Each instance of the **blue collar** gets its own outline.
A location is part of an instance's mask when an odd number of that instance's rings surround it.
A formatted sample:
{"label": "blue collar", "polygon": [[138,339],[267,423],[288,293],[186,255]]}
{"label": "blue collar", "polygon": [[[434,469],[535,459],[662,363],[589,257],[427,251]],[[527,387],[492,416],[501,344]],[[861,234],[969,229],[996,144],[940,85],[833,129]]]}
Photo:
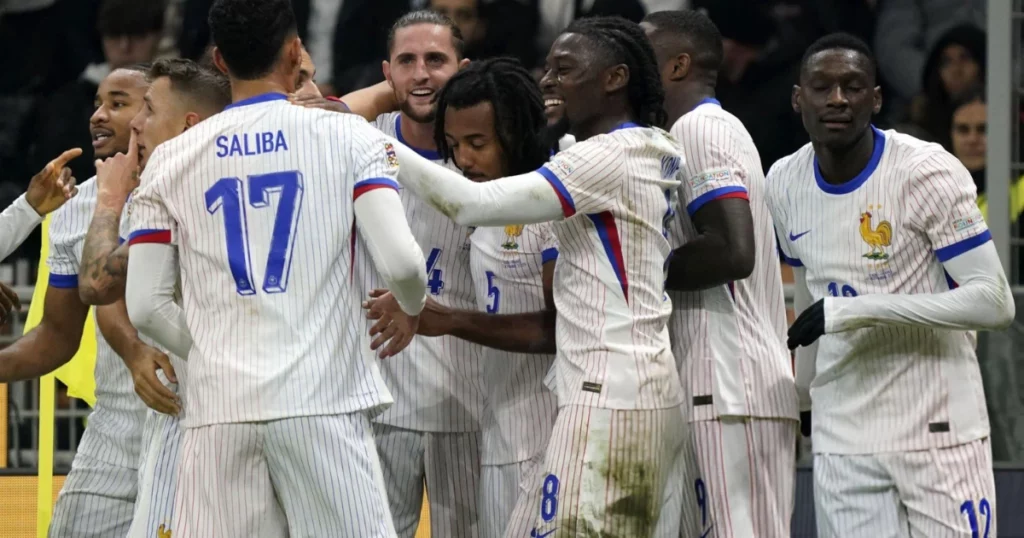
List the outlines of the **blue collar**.
{"label": "blue collar", "polygon": [[417,148],[407,143],[402,135],[401,126],[401,114],[396,116],[395,123],[395,131],[397,140],[417,153],[421,156],[432,161],[437,161],[441,160],[440,154],[435,150],[429,150]]}
{"label": "blue collar", "polygon": [[864,169],[852,179],[842,184],[831,184],[825,181],[821,173],[817,156],[814,157],[813,165],[816,182],[820,189],[826,193],[838,195],[851,193],[857,189],[867,181],[877,168],[884,150],[886,141],[884,133],[872,125],[871,127],[874,138],[872,156]]}
{"label": "blue collar", "polygon": [[235,108],[278,100],[287,100],[287,95],[275,92],[270,92],[251,97],[231,104],[224,108],[225,110]]}
{"label": "blue collar", "polygon": [[716,106],[721,107],[721,103],[716,99],[712,97],[706,97],[700,101],[693,107],[694,109],[705,104],[712,104]]}
{"label": "blue collar", "polygon": [[618,130],[630,128],[637,128],[642,127],[634,122],[627,122],[629,121],[619,124],[608,132],[613,132]]}

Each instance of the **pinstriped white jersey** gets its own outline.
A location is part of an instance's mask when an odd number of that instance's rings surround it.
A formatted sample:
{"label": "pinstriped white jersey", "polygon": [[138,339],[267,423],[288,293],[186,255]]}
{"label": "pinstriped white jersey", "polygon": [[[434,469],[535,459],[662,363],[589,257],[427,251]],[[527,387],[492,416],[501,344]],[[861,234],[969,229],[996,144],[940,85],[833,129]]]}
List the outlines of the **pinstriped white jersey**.
{"label": "pinstriped white jersey", "polygon": [[[484,348],[484,377],[486,384],[487,400],[482,423],[483,444],[482,463],[486,465],[501,465],[526,461],[543,451],[549,438],[557,410],[555,395],[543,384],[554,359],[554,355],[522,354]],[[549,223],[522,226],[478,227],[472,234],[471,264],[478,309],[491,314],[516,314],[542,311],[546,308],[543,281],[543,264],[558,257]]]}
{"label": "pinstriped white jersey", "polygon": [[[482,363],[483,347],[449,335],[434,338],[416,337],[403,352],[380,363],[384,378],[396,402],[374,421],[417,431],[452,432],[479,431],[484,401]],[[427,268],[427,295],[442,305],[461,310],[476,310],[476,302],[469,266],[471,228],[458,225],[415,196],[407,189],[401,189],[402,200],[414,237],[423,250]],[[375,269],[366,263],[369,258],[361,246],[356,253],[356,274],[367,291],[384,286]],[[402,142],[400,113],[381,114],[372,124],[380,131]],[[435,151],[416,150],[424,157],[457,171],[454,162],[445,163]]]}
{"label": "pinstriped white jersey", "polygon": [[[976,189],[970,175],[956,159],[940,147],[897,132],[873,130],[874,150],[866,169],[843,185],[831,185],[822,180],[811,144],[774,164],[766,181],[781,253],[791,265],[805,267],[808,288],[815,301],[827,296],[938,293],[955,286],[941,264],[991,239],[976,204]],[[973,332],[911,327],[879,326],[822,336],[818,343],[815,375],[810,388],[814,417],[814,450],[825,453],[863,453],[917,450],[961,444],[989,435],[988,419]]]}
{"label": "pinstriped white jersey", "polygon": [[158,242],[176,244],[180,260],[183,307],[192,338],[183,427],[373,410],[389,404],[391,398],[372,359],[363,351],[361,298],[349,280],[354,198],[374,188],[395,188],[398,163],[392,146],[360,117],[292,106],[283,94],[265,94],[242,101],[159,146],[144,171],[142,185],[133,198],[131,243]]}
{"label": "pinstriped white jersey", "polygon": [[[137,467],[143,426],[146,414],[146,406],[136,394],[131,374],[127,367],[102,336],[97,325],[96,332],[97,353],[95,369],[96,403],[89,417],[87,427],[78,450],[83,454],[109,464],[130,468]],[[50,272],[49,287],[77,289],[78,275],[85,238],[95,210],[97,187],[94,177],[79,185],[79,193],[54,213],[49,229],[50,250],[47,262]]]}
{"label": "pinstriped white jersey", "polygon": [[670,292],[673,308],[670,329],[675,357],[692,406],[691,420],[708,420],[724,415],[797,419],[797,400],[789,352],[785,343],[786,321],[785,304],[771,215],[767,206],[764,179],[758,152],[748,132],[736,117],[722,109],[716,100],[707,99],[677,121],[670,131],[683,148],[684,161],[680,174],[679,203],[684,210],[670,227],[672,242],[679,244],[695,239],[698,233],[690,217],[705,204],[716,199],[735,197],[748,199],[753,220],[755,237],[755,264],[752,274],[746,279],[714,288],[692,292]]}
{"label": "pinstriped white jersey", "polygon": [[671,313],[671,303],[664,289],[664,270],[671,250],[666,227],[673,213],[679,181],[675,178],[682,160],[679,147],[665,132],[626,123],[610,132],[579,142],[554,157],[537,171],[546,177],[560,198],[566,219],[552,225],[560,248],[553,287],[557,311],[557,353],[555,363],[555,389],[560,405],[577,405],[614,409],[660,409],[681,405],[684,396],[671,350],[666,324]]}

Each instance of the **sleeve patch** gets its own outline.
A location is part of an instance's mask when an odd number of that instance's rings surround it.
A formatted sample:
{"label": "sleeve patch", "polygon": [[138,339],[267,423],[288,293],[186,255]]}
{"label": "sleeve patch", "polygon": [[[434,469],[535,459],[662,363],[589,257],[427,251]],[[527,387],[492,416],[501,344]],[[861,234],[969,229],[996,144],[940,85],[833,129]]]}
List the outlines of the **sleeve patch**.
{"label": "sleeve patch", "polygon": [[719,169],[705,172],[689,179],[689,182],[692,189],[696,190],[703,185],[709,182],[716,181],[728,181],[731,177],[731,171],[728,169]]}
{"label": "sleeve patch", "polygon": [[984,223],[985,222],[980,210],[975,210],[969,215],[952,220],[952,225],[954,232],[964,232]]}
{"label": "sleeve patch", "polygon": [[570,175],[575,171],[574,167],[563,159],[554,159],[550,161],[545,166],[549,168],[555,173],[560,174],[564,177]]}

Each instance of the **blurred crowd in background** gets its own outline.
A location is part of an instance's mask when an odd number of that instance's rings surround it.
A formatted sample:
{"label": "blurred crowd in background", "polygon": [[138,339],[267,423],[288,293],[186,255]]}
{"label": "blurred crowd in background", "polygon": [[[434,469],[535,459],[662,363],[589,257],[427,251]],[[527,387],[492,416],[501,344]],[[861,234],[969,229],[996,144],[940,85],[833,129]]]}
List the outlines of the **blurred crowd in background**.
{"label": "blurred crowd in background", "polygon": [[[409,10],[431,8],[449,15],[461,28],[471,60],[504,55],[515,57],[539,72],[549,45],[572,19],[592,15],[620,15],[638,22],[647,12],[669,9],[705,9],[724,36],[725,61],[720,72],[719,101],[745,123],[759,149],[764,168],[807,142],[807,135],[789,105],[803,50],[819,36],[839,30],[855,34],[874,46],[878,60],[884,105],[877,126],[896,129],[941,144],[956,155],[974,175],[980,193],[985,193],[986,111],[984,87],[986,59],[986,0],[294,0],[302,37],[317,66],[316,80],[325,95],[339,95],[383,80],[381,62],[386,56],[386,34],[393,21]],[[89,127],[97,84],[112,68],[171,55],[199,59],[211,40],[205,16],[213,0],[0,0],[0,54],[3,58],[0,87],[0,207],[5,206],[25,190],[29,178],[50,159],[69,147],[82,147],[86,154],[70,165],[80,182],[94,175]],[[39,238],[27,242],[15,256],[38,259]],[[1024,208],[1024,195],[1012,195],[1011,216],[1015,222]]]}

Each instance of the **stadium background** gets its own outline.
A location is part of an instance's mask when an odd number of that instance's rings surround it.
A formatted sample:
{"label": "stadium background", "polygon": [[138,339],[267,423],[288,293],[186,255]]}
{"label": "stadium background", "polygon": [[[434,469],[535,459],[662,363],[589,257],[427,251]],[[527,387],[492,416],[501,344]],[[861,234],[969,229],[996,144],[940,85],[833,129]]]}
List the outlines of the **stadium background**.
{"label": "stadium background", "polygon": [[[724,106],[740,117],[751,131],[766,167],[806,142],[806,136],[789,107],[789,92],[804,48],[817,37],[836,30],[854,33],[872,44],[878,57],[885,104],[876,124],[945,144],[972,170],[987,201],[988,222],[1019,306],[1024,304],[1020,216],[1024,209],[1024,165],[1021,161],[1022,35],[1023,0],[530,0],[294,0],[301,33],[319,68],[317,79],[325,93],[337,95],[380,81],[387,26],[405,11],[429,7],[448,12],[465,31],[470,58],[510,54],[538,67],[550,42],[571,18],[593,14],[618,14],[637,20],[647,11],[690,7],[705,8],[722,31],[727,52],[718,95]],[[178,55],[197,58],[210,40],[204,17],[212,0],[0,0],[0,193],[0,206],[5,206],[23,192],[32,173],[65,148],[78,146],[87,150],[72,166],[80,182],[93,175],[88,129],[96,83],[110,67],[145,48],[143,59]],[[0,538],[35,535],[37,514],[47,503],[37,503],[39,477],[53,467],[51,503],[59,491],[88,417],[90,347],[86,344],[53,390],[52,378],[0,386],[0,490]],[[1018,320],[1005,332],[980,335],[979,352],[991,419],[1001,537],[1024,537],[1024,437],[1024,328]],[[20,317],[0,330],[0,346],[17,339],[42,305],[32,297],[38,275],[43,233],[37,233],[0,266],[0,280],[14,286],[27,306]],[[801,442],[793,537],[814,537],[813,504],[807,440]],[[979,119],[954,106],[946,75],[967,80],[987,101]],[[987,146],[951,136],[954,113],[975,123],[987,121]]]}

